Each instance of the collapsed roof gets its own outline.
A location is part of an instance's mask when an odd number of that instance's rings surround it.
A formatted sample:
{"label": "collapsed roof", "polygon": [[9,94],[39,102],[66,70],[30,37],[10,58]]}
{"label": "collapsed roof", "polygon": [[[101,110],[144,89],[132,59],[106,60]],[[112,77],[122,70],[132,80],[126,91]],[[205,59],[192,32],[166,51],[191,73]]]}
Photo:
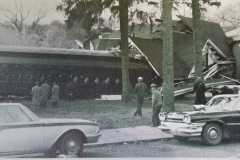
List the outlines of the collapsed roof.
{"label": "collapsed roof", "polygon": [[[174,29],[174,42],[174,74],[175,78],[186,78],[191,70],[194,62],[193,45],[192,30],[193,32],[192,22],[192,18],[180,17],[179,16],[180,20],[174,21],[173,25]],[[135,25],[134,28],[129,28],[130,33],[129,35],[134,42],[138,47],[148,58],[153,65],[160,74],[161,76],[162,70],[162,36],[161,25],[156,25],[152,27],[148,24],[142,25]],[[209,40],[215,44],[221,52],[225,54],[227,58],[232,56],[226,37],[223,30],[219,24],[211,22],[202,21],[202,28],[201,45],[203,49],[207,41]],[[109,49],[113,48],[120,44],[120,31],[116,31],[107,34],[103,34],[102,38],[99,44],[98,49],[102,50]]]}

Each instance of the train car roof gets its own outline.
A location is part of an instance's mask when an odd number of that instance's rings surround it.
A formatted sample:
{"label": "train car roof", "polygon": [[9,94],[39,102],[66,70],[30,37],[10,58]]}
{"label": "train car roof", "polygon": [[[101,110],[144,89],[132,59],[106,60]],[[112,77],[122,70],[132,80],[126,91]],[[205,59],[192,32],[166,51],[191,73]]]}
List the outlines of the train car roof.
{"label": "train car roof", "polygon": [[0,45],[0,54],[3,53],[16,53],[33,54],[37,54],[42,55],[40,54],[57,55],[70,55],[89,56],[108,57],[119,57],[117,51],[103,50],[95,50],[77,49],[73,49],[55,48],[37,47],[30,47],[14,46]]}

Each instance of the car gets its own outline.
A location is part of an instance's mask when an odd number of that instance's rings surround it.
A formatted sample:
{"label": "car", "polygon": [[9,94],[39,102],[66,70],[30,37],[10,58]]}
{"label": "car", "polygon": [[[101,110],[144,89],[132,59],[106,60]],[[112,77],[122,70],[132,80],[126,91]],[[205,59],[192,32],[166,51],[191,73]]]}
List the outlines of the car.
{"label": "car", "polygon": [[46,119],[40,118],[35,114],[27,107],[19,103],[0,103],[0,157],[21,157],[43,153],[50,157],[54,157],[58,155],[80,156],[83,150],[84,144],[89,143],[93,143],[97,142],[101,134],[99,125],[95,122],[79,119]]}
{"label": "car", "polygon": [[[240,95],[222,95],[214,98],[209,102],[211,106],[205,107],[203,109],[196,111],[182,112],[178,112],[160,113],[159,118],[161,123],[158,128],[165,132],[172,134],[177,140],[181,141],[185,141],[193,137],[200,137],[203,142],[208,145],[216,145],[220,143],[225,138],[229,138],[234,137],[240,135]],[[217,103],[218,101],[223,102],[224,99],[227,99],[229,101],[223,103]]]}

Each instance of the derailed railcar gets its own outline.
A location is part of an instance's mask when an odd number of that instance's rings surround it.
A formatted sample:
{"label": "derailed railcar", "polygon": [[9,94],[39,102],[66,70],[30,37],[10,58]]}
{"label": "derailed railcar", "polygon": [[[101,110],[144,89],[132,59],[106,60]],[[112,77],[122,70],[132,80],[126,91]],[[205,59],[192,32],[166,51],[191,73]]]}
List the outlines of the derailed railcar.
{"label": "derailed railcar", "polygon": [[[4,97],[11,96],[30,97],[31,89],[35,82],[46,80],[51,84],[53,81],[57,81],[60,85],[61,89],[61,96],[64,97],[64,91],[67,83],[72,80],[73,77],[78,77],[79,89],[79,98],[84,97],[84,92],[81,83],[83,83],[84,78],[88,77],[92,85],[88,86],[89,93],[97,92],[93,88],[94,78],[99,78],[101,85],[107,77],[110,79],[110,83],[113,84],[116,79],[120,79],[120,87],[111,86],[111,91],[106,92],[103,86],[98,94],[120,94],[121,90],[121,59],[118,53],[111,51],[104,51],[72,49],[41,48],[31,47],[0,46],[0,95]],[[150,81],[152,77],[153,73],[144,60],[137,60],[130,57],[129,69],[130,71],[130,81],[133,86],[135,84],[137,76],[141,76],[145,77],[146,81]]]}

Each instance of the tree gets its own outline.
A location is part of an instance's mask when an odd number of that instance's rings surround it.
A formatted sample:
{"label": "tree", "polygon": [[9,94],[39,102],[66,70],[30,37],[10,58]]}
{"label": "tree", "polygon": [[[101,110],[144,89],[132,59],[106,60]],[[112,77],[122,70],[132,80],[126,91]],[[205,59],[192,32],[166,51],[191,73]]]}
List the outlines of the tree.
{"label": "tree", "polygon": [[[31,11],[29,10],[24,9],[21,3],[17,3],[17,1],[16,0],[14,1],[15,9],[13,10],[7,9],[3,9],[2,11],[4,15],[5,19],[3,23],[6,24],[10,25],[14,28],[15,28],[18,33],[20,34],[24,34],[25,29],[26,31],[26,29],[27,24],[29,28],[32,30],[37,26],[39,25],[40,21],[46,17],[46,15],[42,12],[39,10],[37,15],[35,17],[31,18],[30,13],[31,15]],[[28,25],[29,18],[30,19],[32,19],[30,25]]]}
{"label": "tree", "polygon": [[77,36],[77,37],[81,37],[83,39],[80,39],[84,44],[85,49],[90,47],[90,43],[89,43],[94,34],[93,30],[93,26],[99,22],[100,22],[100,16],[104,9],[111,6],[112,5],[114,0],[61,0],[61,3],[57,6],[57,10],[61,11],[65,11],[64,12],[67,17],[66,22],[68,29],[73,29],[77,24],[80,29],[81,27],[81,31]]}
{"label": "tree", "polygon": [[[201,45],[202,47],[201,36],[201,28],[202,30],[201,23],[201,10],[205,11],[203,7],[201,7],[200,2],[201,0],[192,0],[192,10],[193,34],[193,52],[195,56],[195,72],[196,76],[200,77],[201,76],[203,67],[202,64],[203,59],[202,58],[202,52]],[[211,6],[220,6],[221,4],[221,3],[215,0],[202,0],[202,5],[203,4],[207,4]]]}
{"label": "tree", "polygon": [[201,42],[201,20],[200,22],[201,14],[199,0],[192,0],[192,8],[193,26],[193,52],[195,56],[195,72],[196,76],[201,76],[202,70],[202,59]]}
{"label": "tree", "polygon": [[128,40],[128,0],[119,0],[120,18],[120,23],[121,41],[121,51],[122,75],[122,95],[123,101],[127,101],[129,97],[129,73],[128,69],[129,57]]}
{"label": "tree", "polygon": [[46,24],[41,24],[41,21],[45,18],[47,13],[40,9],[35,14],[30,10],[26,10],[21,3],[16,0],[14,2],[14,10],[6,9],[2,9],[1,11],[4,16],[0,23],[1,24],[0,29],[9,34],[7,37],[3,36],[0,43],[11,45],[27,46],[44,47],[73,48],[76,44],[70,44],[71,41],[66,37],[65,30],[65,24],[55,21],[48,25]]}
{"label": "tree", "polygon": [[42,28],[40,24],[41,20],[46,16],[44,13],[39,10],[36,16],[31,15],[31,11],[30,10],[26,10],[21,3],[17,3],[17,1],[15,0],[14,3],[14,10],[6,9],[2,9],[1,12],[3,13],[4,17],[4,18],[1,23],[1,25],[8,29],[12,28],[12,31],[17,33],[15,37],[18,41],[18,44],[14,43],[12,44],[19,45],[30,46],[34,45],[34,46],[38,43],[34,43],[39,39],[39,35],[42,35],[42,33],[37,35],[37,32]]}
{"label": "tree", "polygon": [[173,1],[171,0],[163,0],[162,3],[162,7],[163,7],[162,11],[163,23],[164,28],[163,31],[163,67],[162,65],[163,73],[163,111],[167,112],[172,111],[174,111],[174,91],[173,93],[174,87],[173,83],[174,85],[173,79],[174,81],[173,70],[173,32],[172,17],[172,13]]}
{"label": "tree", "polygon": [[15,12],[8,9],[5,10],[5,14],[4,14],[6,19],[5,23],[6,23],[13,26],[17,31],[19,34],[23,34],[23,31],[25,26],[25,22],[28,17],[29,17],[29,12],[30,14],[29,10],[27,13],[24,13],[22,8],[18,8],[16,5],[16,9]]}

